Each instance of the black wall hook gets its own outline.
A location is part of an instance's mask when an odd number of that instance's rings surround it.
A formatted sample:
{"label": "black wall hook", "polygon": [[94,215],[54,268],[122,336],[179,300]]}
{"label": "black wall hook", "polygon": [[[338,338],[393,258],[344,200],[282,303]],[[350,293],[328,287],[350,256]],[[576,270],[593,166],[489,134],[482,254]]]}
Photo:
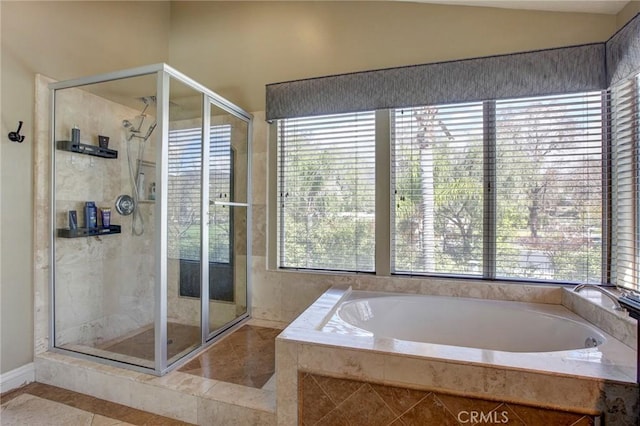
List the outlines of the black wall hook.
{"label": "black wall hook", "polygon": [[19,123],[17,131],[8,133],[8,136],[11,141],[14,142],[22,143],[24,141],[25,137],[24,135],[20,135],[20,131],[22,127],[23,123],[23,121],[19,121]]}

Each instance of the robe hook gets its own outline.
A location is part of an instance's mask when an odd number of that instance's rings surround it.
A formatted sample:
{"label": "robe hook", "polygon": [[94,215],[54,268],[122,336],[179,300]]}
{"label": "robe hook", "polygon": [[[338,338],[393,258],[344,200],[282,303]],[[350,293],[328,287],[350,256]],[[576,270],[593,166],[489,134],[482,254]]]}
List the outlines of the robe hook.
{"label": "robe hook", "polygon": [[16,142],[21,143],[24,141],[25,137],[24,135],[20,135],[20,131],[22,127],[23,123],[23,121],[19,121],[18,129],[14,132],[9,132],[8,137],[12,142]]}

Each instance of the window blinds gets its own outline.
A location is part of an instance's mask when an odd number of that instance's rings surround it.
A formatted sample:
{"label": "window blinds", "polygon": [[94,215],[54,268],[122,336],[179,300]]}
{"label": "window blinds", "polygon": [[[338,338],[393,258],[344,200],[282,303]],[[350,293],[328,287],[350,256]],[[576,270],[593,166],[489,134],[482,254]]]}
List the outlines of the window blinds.
{"label": "window blinds", "polygon": [[639,238],[638,215],[638,151],[640,86],[639,75],[616,86],[611,89],[612,131],[612,204],[613,208],[612,219],[612,257],[611,280],[613,284],[633,289],[638,290],[638,258]]}
{"label": "window blinds", "polygon": [[175,259],[200,260],[200,211],[202,152],[202,132],[200,128],[173,130],[169,131],[168,190],[167,204],[168,208],[168,256]]}
{"label": "window blinds", "polygon": [[525,279],[567,282],[602,282],[602,145],[602,92],[588,93],[395,110],[392,122],[392,224],[393,271],[397,273],[461,275],[479,275],[486,278]]}
{"label": "window blinds", "polygon": [[[200,223],[202,148],[201,128],[191,128],[169,131],[169,156],[168,209],[169,257],[177,259],[192,260],[200,260]],[[231,128],[228,124],[210,127],[210,178],[209,185],[210,197],[213,198],[219,194],[229,193],[231,175],[230,142]],[[209,261],[214,262],[229,262],[229,228],[230,224],[228,208],[224,213],[211,216]]]}
{"label": "window blinds", "polygon": [[482,275],[483,233],[483,115],[482,102],[456,105],[424,107],[394,110],[392,124],[392,229],[392,271],[403,273],[434,273]]}
{"label": "window blinds", "polygon": [[[227,201],[234,201],[232,197],[233,191],[233,151],[231,147],[231,125],[216,125],[210,127],[209,170],[209,200],[220,199]],[[232,219],[233,208],[226,206],[217,206],[210,203],[209,232],[209,262],[229,263],[231,259],[233,235],[233,223]]]}
{"label": "window blinds", "polygon": [[278,123],[278,180],[279,267],[370,272],[374,271],[375,229],[375,112],[365,112],[281,120]]}
{"label": "window blinds", "polygon": [[498,101],[495,106],[496,126],[496,277],[534,279],[571,282],[601,283],[602,246],[602,92],[579,93],[581,94]]}

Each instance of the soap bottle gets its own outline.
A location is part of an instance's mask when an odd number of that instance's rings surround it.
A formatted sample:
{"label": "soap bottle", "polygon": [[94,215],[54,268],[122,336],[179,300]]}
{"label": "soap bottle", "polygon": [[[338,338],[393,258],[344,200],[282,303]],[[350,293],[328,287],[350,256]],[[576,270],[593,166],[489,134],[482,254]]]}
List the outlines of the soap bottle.
{"label": "soap bottle", "polygon": [[85,203],[85,224],[86,228],[97,228],[97,207],[95,206],[95,202],[90,201]]}
{"label": "soap bottle", "polygon": [[75,124],[74,126],[71,133],[72,135],[71,139],[73,144],[79,144],[80,142],[80,130]]}

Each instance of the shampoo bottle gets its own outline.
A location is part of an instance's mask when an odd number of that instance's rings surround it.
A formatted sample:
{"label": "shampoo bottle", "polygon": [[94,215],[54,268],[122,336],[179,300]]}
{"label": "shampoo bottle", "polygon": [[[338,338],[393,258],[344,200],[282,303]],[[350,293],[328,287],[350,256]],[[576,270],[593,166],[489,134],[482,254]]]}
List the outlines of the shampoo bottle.
{"label": "shampoo bottle", "polygon": [[79,144],[80,142],[80,130],[77,126],[74,125],[73,129],[72,127],[72,140],[73,144]]}
{"label": "shampoo bottle", "polygon": [[86,228],[97,228],[97,208],[94,202],[85,202],[85,224]]}

